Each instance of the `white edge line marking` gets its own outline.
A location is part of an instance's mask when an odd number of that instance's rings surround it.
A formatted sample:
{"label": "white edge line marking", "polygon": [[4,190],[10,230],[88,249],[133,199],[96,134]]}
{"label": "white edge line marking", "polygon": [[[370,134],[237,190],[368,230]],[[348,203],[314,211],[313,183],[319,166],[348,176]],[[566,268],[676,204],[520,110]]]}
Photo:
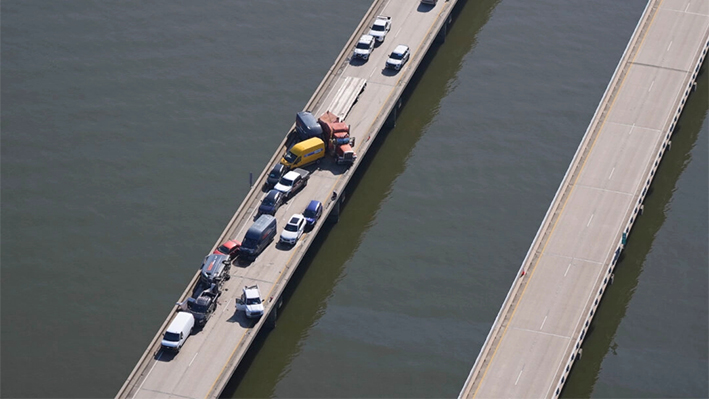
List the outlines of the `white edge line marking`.
{"label": "white edge line marking", "polygon": [[190,367],[196,358],[199,353],[200,352],[197,352],[192,359],[188,365],[188,367]]}
{"label": "white edge line marking", "polygon": [[136,394],[141,390],[144,384],[147,380],[149,376],[155,367],[161,356],[163,352],[161,350],[153,365],[150,370],[143,379],[143,381],[136,391]]}

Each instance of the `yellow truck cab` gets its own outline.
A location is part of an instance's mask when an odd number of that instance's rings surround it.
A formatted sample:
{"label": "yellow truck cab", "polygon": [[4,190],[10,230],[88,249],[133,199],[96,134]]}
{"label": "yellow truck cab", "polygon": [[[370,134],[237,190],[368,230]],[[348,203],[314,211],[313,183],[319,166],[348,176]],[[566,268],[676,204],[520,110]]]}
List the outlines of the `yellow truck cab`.
{"label": "yellow truck cab", "polygon": [[280,163],[291,169],[303,166],[319,160],[325,156],[325,146],[322,139],[314,137],[295,144],[282,158]]}

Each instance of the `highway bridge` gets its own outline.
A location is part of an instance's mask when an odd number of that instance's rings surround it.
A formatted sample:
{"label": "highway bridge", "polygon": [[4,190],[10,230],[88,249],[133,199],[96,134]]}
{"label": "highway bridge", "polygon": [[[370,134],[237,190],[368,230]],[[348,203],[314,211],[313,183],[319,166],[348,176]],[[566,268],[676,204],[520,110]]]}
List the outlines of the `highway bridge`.
{"label": "highway bridge", "polygon": [[643,210],[643,203],[664,153],[670,149],[672,135],[687,98],[691,93],[709,45],[709,2],[702,0],[650,0],[643,14],[517,275],[477,359],[460,393],[459,398],[522,398],[559,397],[574,362],[582,355],[582,344],[606,287],[612,282],[614,269],[635,221]]}
{"label": "highway bridge", "polygon": [[[256,336],[263,327],[274,323],[282,293],[326,218],[336,219],[349,181],[383,126],[394,124],[403,92],[430,47],[438,40],[444,40],[457,0],[440,1],[434,6],[422,5],[417,1],[375,0],[306,106],[316,117],[329,110],[343,117],[351,127],[351,136],[356,138],[357,161],[350,167],[336,165],[332,159],[327,159],[315,167],[310,167],[312,174],[307,186],[278,210],[276,214],[279,232],[293,213],[302,213],[310,200],[317,199],[325,205],[324,215],[320,222],[292,248],[271,244],[252,264],[240,263],[232,268],[217,310],[204,328],[190,336],[177,356],[160,350],[160,340],[175,311],[169,314],[118,393],[116,398],[213,398],[219,396]],[[242,240],[246,231],[256,218],[258,207],[265,194],[263,187],[267,173],[295,140],[292,131],[287,133],[213,248],[229,239]],[[366,62],[352,59],[353,48],[360,36],[366,33],[378,14],[392,17],[392,27],[384,42],[377,46]],[[265,301],[265,316],[254,323],[235,309],[235,300],[240,296],[242,287],[258,284]],[[401,43],[411,48],[411,60],[399,71],[384,69],[385,62],[392,50]],[[197,272],[178,301],[183,301],[192,293],[198,278]],[[195,269],[201,261],[195,258]]]}

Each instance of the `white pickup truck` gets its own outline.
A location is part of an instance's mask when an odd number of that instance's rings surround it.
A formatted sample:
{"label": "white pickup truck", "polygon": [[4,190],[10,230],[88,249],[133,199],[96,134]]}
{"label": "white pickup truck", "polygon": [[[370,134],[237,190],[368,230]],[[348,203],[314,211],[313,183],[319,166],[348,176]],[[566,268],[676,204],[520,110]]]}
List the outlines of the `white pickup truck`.
{"label": "white pickup truck", "polygon": [[257,318],[262,316],[264,312],[264,306],[262,302],[261,295],[257,285],[249,286],[244,288],[241,298],[236,300],[236,307],[237,311],[243,310],[247,318]]}
{"label": "white pickup truck", "polygon": [[391,28],[391,17],[379,15],[374,21],[372,27],[368,33],[375,38],[377,42],[383,42],[387,33],[388,33]]}

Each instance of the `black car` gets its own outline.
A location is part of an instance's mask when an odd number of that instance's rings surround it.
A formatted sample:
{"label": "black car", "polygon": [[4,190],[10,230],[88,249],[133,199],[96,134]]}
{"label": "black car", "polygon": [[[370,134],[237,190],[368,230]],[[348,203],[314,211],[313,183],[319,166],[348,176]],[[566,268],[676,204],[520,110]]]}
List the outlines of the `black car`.
{"label": "black car", "polygon": [[204,290],[196,297],[191,297],[187,299],[187,309],[193,314],[197,326],[204,326],[217,308],[217,299],[221,293],[216,286],[216,284],[213,284],[211,289]]}
{"label": "black car", "polygon": [[289,169],[284,165],[279,163],[273,167],[268,176],[266,180],[266,184],[268,188],[272,188]]}
{"label": "black car", "polygon": [[259,214],[267,214],[274,215],[278,209],[283,203],[285,198],[283,193],[277,190],[271,189],[264,198],[259,208]]}

